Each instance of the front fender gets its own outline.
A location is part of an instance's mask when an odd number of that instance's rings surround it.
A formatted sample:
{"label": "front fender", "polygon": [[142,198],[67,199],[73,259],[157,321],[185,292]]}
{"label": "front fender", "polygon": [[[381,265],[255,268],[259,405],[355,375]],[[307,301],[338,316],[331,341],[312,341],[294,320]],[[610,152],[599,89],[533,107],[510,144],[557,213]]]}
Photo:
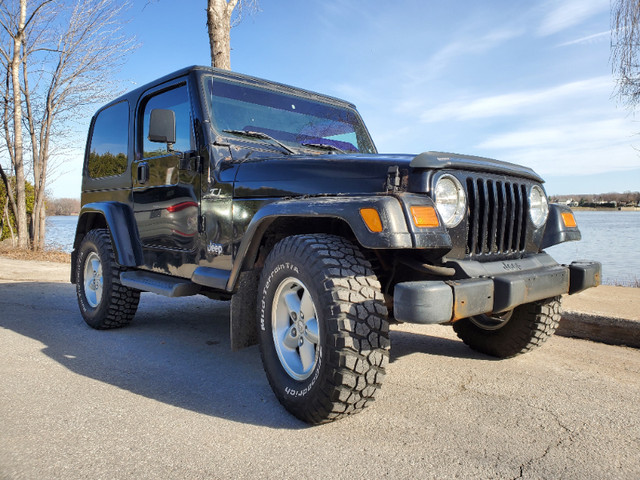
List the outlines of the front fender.
{"label": "front fender", "polygon": [[77,251],[86,233],[95,228],[108,228],[110,234],[115,256],[117,263],[123,266],[136,266],[144,263],[143,253],[133,212],[130,206],[120,202],[97,202],[84,205],[79,215],[72,256],[71,281],[75,283],[74,273]]}
{"label": "front fender", "polygon": [[[379,196],[299,198],[275,201],[264,206],[254,216],[248,226],[238,250],[227,286],[227,290],[232,291],[241,271],[251,267],[244,262],[254,257],[263,236],[267,229],[276,219],[284,217],[311,218],[337,218],[348,224],[360,245],[370,249],[408,249],[426,246],[424,241],[419,241],[420,234],[413,228],[409,229],[406,208],[407,202],[414,203],[417,199],[401,199],[388,195]],[[383,232],[371,232],[364,222],[360,214],[360,208],[375,208],[379,213],[383,227]],[[433,248],[451,248],[451,240],[444,226],[429,232],[421,232],[422,236],[427,235],[432,241],[429,246]],[[430,199],[422,197],[421,203],[430,203]]]}
{"label": "front fender", "polygon": [[565,205],[553,204],[549,204],[549,213],[541,246],[540,248],[544,249],[557,244],[569,241],[577,241],[581,239],[581,234],[578,227],[567,227],[562,217],[562,213],[572,213],[571,209]]}

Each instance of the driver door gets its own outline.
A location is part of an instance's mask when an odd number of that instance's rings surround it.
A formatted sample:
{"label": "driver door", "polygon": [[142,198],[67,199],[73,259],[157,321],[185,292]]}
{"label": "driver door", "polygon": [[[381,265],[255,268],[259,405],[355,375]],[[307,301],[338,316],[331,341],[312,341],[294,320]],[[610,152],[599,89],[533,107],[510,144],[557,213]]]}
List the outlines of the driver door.
{"label": "driver door", "polygon": [[[183,80],[173,85],[151,93],[144,98],[139,105],[137,128],[138,128],[136,160],[132,167],[134,213],[145,255],[146,262],[163,270],[168,268],[163,263],[172,264],[172,257],[167,251],[195,252],[198,241],[200,175],[192,157],[196,149],[192,126],[192,114],[187,81]],[[154,109],[157,117],[169,118],[172,111],[174,120],[174,133],[164,138],[149,135],[150,122]]]}

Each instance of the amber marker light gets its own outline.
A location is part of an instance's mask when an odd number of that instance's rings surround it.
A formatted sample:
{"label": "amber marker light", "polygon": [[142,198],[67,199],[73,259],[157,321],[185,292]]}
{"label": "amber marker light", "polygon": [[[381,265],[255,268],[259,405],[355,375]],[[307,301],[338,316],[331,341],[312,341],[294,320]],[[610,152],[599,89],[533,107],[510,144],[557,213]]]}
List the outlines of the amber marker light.
{"label": "amber marker light", "polygon": [[577,224],[574,216],[573,213],[569,212],[563,212],[561,213],[564,224],[567,227],[577,227]]}
{"label": "amber marker light", "polygon": [[370,231],[377,233],[383,231],[383,227],[378,211],[374,208],[360,208],[360,214]]}
{"label": "amber marker light", "polygon": [[430,228],[439,226],[439,221],[434,207],[430,206],[413,206],[410,208],[413,219],[415,226],[422,228]]}

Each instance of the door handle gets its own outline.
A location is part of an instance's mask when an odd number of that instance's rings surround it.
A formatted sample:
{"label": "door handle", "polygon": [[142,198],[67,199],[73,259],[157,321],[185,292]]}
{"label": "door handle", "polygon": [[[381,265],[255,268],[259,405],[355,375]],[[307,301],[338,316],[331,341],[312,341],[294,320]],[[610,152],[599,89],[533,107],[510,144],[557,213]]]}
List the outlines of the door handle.
{"label": "door handle", "polygon": [[149,166],[147,162],[143,162],[139,164],[138,163],[137,171],[138,183],[141,184],[145,184],[149,179]]}

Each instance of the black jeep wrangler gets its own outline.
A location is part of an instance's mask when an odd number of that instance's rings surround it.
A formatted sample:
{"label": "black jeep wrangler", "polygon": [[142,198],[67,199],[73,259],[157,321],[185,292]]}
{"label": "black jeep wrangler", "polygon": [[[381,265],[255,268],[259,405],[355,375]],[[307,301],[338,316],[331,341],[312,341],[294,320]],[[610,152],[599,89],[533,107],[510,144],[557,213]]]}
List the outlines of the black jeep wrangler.
{"label": "black jeep wrangler", "polygon": [[82,201],[72,256],[71,282],[76,284],[80,313],[91,327],[101,329],[125,326],[134,318],[141,290],[173,297],[200,294],[216,299],[231,299],[231,345],[233,350],[259,342],[266,375],[279,401],[298,418],[318,424],[357,412],[371,402],[382,382],[388,360],[390,322],[450,323],[464,343],[481,352],[503,358],[526,352],[553,334],[560,318],[560,296],[600,284],[600,264],[591,261],[560,265],[542,250],[552,245],[581,238],[573,216],[567,207],[548,204],[541,178],[529,168],[484,158],[436,152],[407,155],[380,155],[354,105],[337,99],[235,73],[191,66],[135,90],[102,107],[91,120],[83,168]]}

